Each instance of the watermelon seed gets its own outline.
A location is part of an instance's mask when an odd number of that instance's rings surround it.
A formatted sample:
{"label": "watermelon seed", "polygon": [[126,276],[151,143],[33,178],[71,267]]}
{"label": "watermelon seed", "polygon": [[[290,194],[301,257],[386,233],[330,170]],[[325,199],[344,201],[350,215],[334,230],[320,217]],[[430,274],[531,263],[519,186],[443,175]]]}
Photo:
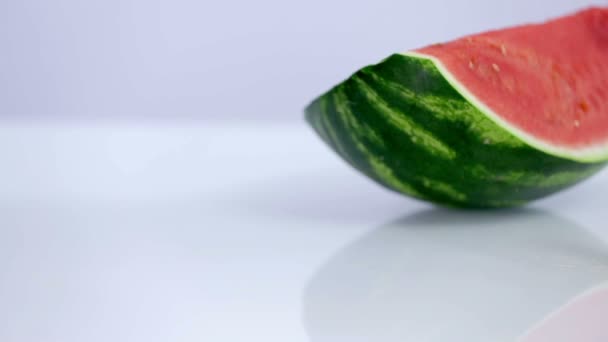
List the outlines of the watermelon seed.
{"label": "watermelon seed", "polygon": [[507,52],[507,50],[504,44],[501,44],[501,50],[502,54],[506,56]]}
{"label": "watermelon seed", "polygon": [[474,69],[474,65],[475,66],[473,61],[471,59],[469,62],[469,67],[470,69]]}
{"label": "watermelon seed", "polygon": [[580,121],[578,120],[574,120],[574,126],[576,127],[580,127]]}
{"label": "watermelon seed", "polygon": [[497,64],[493,63],[492,62],[492,67],[496,72],[500,72],[500,68]]}

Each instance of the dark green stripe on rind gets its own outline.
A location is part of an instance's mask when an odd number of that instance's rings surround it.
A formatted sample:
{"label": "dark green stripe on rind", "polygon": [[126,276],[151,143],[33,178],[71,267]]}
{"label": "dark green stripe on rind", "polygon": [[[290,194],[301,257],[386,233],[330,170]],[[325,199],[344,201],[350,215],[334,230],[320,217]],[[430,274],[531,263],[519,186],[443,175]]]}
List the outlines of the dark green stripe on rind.
{"label": "dark green stripe on rind", "polygon": [[405,55],[393,55],[377,65],[366,67],[316,100],[306,109],[307,119],[323,139],[351,165],[386,187],[411,196],[451,206],[477,207],[501,207],[519,205],[548,195],[572,185],[590,176],[603,167],[605,163],[582,163],[550,155],[531,147],[496,124],[460,95],[446,80],[430,60]]}

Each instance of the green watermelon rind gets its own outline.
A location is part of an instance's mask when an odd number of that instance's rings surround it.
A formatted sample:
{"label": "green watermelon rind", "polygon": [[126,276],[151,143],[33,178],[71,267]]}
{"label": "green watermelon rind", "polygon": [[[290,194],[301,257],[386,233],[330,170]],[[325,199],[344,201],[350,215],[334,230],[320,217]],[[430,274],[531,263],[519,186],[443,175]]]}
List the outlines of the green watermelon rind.
{"label": "green watermelon rind", "polygon": [[537,138],[506,121],[468,90],[466,86],[456,79],[440,60],[432,56],[417,52],[410,51],[401,53],[403,55],[418,58],[427,59],[433,62],[435,66],[444,77],[460,94],[494,122],[518,138],[530,145],[540,150],[550,154],[564,158],[582,162],[599,162],[608,160],[608,139],[601,143],[595,145],[582,147],[573,148],[563,147],[545,142]]}
{"label": "green watermelon rind", "polygon": [[518,206],[564,189],[583,180],[600,170],[606,162],[602,160],[575,160],[558,155],[539,147],[511,127],[503,124],[461,85],[453,79],[441,64],[431,58],[408,53],[391,55],[380,63],[363,68],[346,80],[312,102],[306,109],[306,118],[322,139],[348,163],[378,183],[392,190],[417,198],[449,206],[481,208]]}

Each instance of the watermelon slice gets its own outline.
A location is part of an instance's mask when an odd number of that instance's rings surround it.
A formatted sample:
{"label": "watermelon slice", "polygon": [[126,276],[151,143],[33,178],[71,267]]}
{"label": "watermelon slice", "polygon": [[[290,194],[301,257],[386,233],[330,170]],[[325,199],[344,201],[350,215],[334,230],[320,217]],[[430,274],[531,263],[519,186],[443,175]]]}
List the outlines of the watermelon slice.
{"label": "watermelon slice", "polygon": [[608,160],[608,8],[593,8],[547,22],[476,34],[453,41],[390,56],[378,64],[363,68],[309,105],[306,110],[307,120],[327,143],[350,164],[384,186],[407,195],[445,205],[465,207],[503,207],[520,205],[566,188],[596,173]]}

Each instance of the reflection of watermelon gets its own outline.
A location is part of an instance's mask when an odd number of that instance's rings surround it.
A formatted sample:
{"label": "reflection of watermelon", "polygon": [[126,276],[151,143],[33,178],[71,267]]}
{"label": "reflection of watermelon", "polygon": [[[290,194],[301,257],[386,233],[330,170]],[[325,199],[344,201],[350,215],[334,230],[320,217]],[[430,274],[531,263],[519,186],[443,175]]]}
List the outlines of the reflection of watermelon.
{"label": "reflection of watermelon", "polygon": [[[589,290],[608,281],[608,247],[601,239],[572,222],[548,213],[530,210],[505,211],[498,213],[472,213],[449,210],[426,210],[371,231],[331,256],[311,277],[303,296],[303,317],[311,342],[454,342],[486,342],[507,341],[530,342],[608,342],[606,323],[608,299],[599,293],[591,297],[597,301],[589,303]],[[521,340],[517,338],[535,326],[529,338]],[[580,308],[581,301],[587,303],[586,308]],[[551,314],[564,307],[557,316]],[[572,309],[583,314],[573,315]]]}
{"label": "reflection of watermelon", "polygon": [[489,32],[392,56],[378,64],[364,68],[313,102],[307,109],[307,118],[322,138],[349,163],[378,182],[396,191],[419,198],[449,205],[479,207],[497,207],[517,205],[542,197],[574,184],[598,171],[608,159],[608,9],[595,8],[545,23]]}

